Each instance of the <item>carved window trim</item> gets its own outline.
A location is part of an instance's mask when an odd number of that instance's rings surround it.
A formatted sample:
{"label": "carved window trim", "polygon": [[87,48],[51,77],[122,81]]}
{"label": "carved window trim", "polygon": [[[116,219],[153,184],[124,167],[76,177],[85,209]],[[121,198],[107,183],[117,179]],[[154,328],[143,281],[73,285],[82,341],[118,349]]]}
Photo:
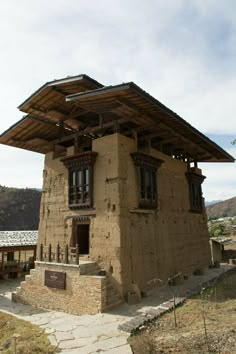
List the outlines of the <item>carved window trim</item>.
{"label": "carved window trim", "polygon": [[186,173],[186,176],[188,180],[189,188],[190,211],[198,213],[202,212],[204,208],[204,203],[202,195],[202,188],[201,186],[203,182],[206,177],[198,173],[194,173],[194,172],[190,170],[191,171]]}
{"label": "carved window trim", "polygon": [[69,208],[73,209],[90,208],[93,206],[93,167],[98,153],[91,151],[83,152],[78,154],[65,157],[61,159],[64,165],[68,170],[68,204]]}
{"label": "carved window trim", "polygon": [[162,160],[158,159],[146,154],[140,152],[130,153],[136,167],[138,180],[138,190],[139,204],[139,208],[150,209],[154,209],[158,207],[158,199],[157,176],[157,171],[163,162]]}

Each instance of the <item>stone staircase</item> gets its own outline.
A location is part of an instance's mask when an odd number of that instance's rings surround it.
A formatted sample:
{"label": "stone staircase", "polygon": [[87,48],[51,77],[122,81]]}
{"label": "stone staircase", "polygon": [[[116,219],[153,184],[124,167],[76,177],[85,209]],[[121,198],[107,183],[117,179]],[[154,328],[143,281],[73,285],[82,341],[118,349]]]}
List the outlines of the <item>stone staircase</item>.
{"label": "stone staircase", "polygon": [[80,275],[87,275],[94,276],[99,275],[99,273],[101,270],[97,263],[92,261],[80,261],[79,269]]}
{"label": "stone staircase", "polygon": [[99,267],[99,265],[95,262],[82,262],[84,261],[80,262],[80,275],[86,275],[99,276],[103,275],[106,276],[106,310],[110,309],[117,306],[123,302],[118,292],[113,284],[113,282],[111,276]]}
{"label": "stone staircase", "polygon": [[30,272],[30,274],[26,275],[25,276],[25,281],[22,281],[20,284],[12,294],[12,300],[16,302],[19,302],[27,304],[27,302],[22,300],[23,299],[19,296],[17,295],[21,295],[27,287],[33,284],[34,283],[34,279],[36,274],[35,269],[31,269]]}
{"label": "stone staircase", "polygon": [[[114,282],[110,274],[105,271],[101,269],[97,263],[92,261],[82,260],[79,266],[79,270],[80,276],[105,276],[106,278],[105,287],[106,285],[106,303],[105,310],[107,310],[117,306],[123,302],[114,284]],[[18,302],[22,302],[21,294],[31,286],[34,286],[37,276],[37,272],[35,269],[31,269],[30,274],[25,276],[25,281],[22,281],[20,286],[16,288],[16,291],[12,295],[12,300]]]}
{"label": "stone staircase", "polygon": [[118,292],[113,284],[111,277],[107,273],[106,278],[106,310],[110,309],[117,306],[123,302]]}

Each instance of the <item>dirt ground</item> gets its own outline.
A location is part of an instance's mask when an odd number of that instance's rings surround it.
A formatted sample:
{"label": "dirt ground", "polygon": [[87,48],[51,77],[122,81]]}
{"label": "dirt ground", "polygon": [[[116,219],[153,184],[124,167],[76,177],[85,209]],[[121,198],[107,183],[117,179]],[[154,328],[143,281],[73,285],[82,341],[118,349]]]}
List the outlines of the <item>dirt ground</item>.
{"label": "dirt ground", "polygon": [[175,327],[174,315],[173,311],[166,314],[136,334],[129,338],[129,342],[132,348],[134,354],[163,354],[170,353],[193,354],[219,353],[222,354],[236,354],[236,272],[227,275],[210,289],[203,290],[202,294],[188,299],[184,305],[176,309],[176,315],[177,327]]}

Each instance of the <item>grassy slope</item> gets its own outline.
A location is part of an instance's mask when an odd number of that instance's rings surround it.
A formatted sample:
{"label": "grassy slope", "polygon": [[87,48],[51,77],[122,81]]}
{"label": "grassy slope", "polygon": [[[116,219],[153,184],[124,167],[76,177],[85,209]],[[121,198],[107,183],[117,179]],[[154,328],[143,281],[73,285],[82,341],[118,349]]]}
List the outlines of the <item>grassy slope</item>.
{"label": "grassy slope", "polygon": [[[193,354],[220,353],[236,353],[236,271],[232,274],[227,276],[213,287],[204,291],[202,295],[196,296],[186,301],[184,305],[178,308],[176,312],[178,327],[174,328],[173,312],[166,314],[151,325],[147,327],[144,331],[133,336],[129,340],[133,350],[134,354],[169,353]],[[204,316],[206,323],[206,333],[205,335]]]}
{"label": "grassy slope", "polygon": [[52,354],[56,353],[55,347],[51,346],[44,331],[28,322],[19,319],[13,316],[0,312],[0,329],[1,333],[0,338],[0,353],[6,354],[10,354],[15,353],[15,347],[14,349],[15,341],[13,335],[17,334],[19,337],[16,341],[16,354]]}

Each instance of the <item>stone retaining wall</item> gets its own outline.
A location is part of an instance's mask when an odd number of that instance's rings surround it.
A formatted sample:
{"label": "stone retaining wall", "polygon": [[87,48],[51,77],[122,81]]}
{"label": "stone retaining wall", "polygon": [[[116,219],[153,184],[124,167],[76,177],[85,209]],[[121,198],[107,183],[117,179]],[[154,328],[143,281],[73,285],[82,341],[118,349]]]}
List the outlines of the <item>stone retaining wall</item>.
{"label": "stone retaining wall", "polygon": [[[41,262],[37,261],[35,269],[31,271],[31,275],[27,276],[25,282],[21,283],[21,287],[17,289],[16,293],[13,296],[13,300],[17,302],[21,302],[29,304],[35,307],[40,307],[53,310],[62,311],[79,315],[84,314],[95,314],[101,312],[105,309],[106,293],[106,276],[98,276],[80,275],[79,266],[75,265],[59,264],[55,263]],[[66,272],[66,290],[48,287],[44,285],[45,277],[45,270],[49,270],[57,272]]]}

